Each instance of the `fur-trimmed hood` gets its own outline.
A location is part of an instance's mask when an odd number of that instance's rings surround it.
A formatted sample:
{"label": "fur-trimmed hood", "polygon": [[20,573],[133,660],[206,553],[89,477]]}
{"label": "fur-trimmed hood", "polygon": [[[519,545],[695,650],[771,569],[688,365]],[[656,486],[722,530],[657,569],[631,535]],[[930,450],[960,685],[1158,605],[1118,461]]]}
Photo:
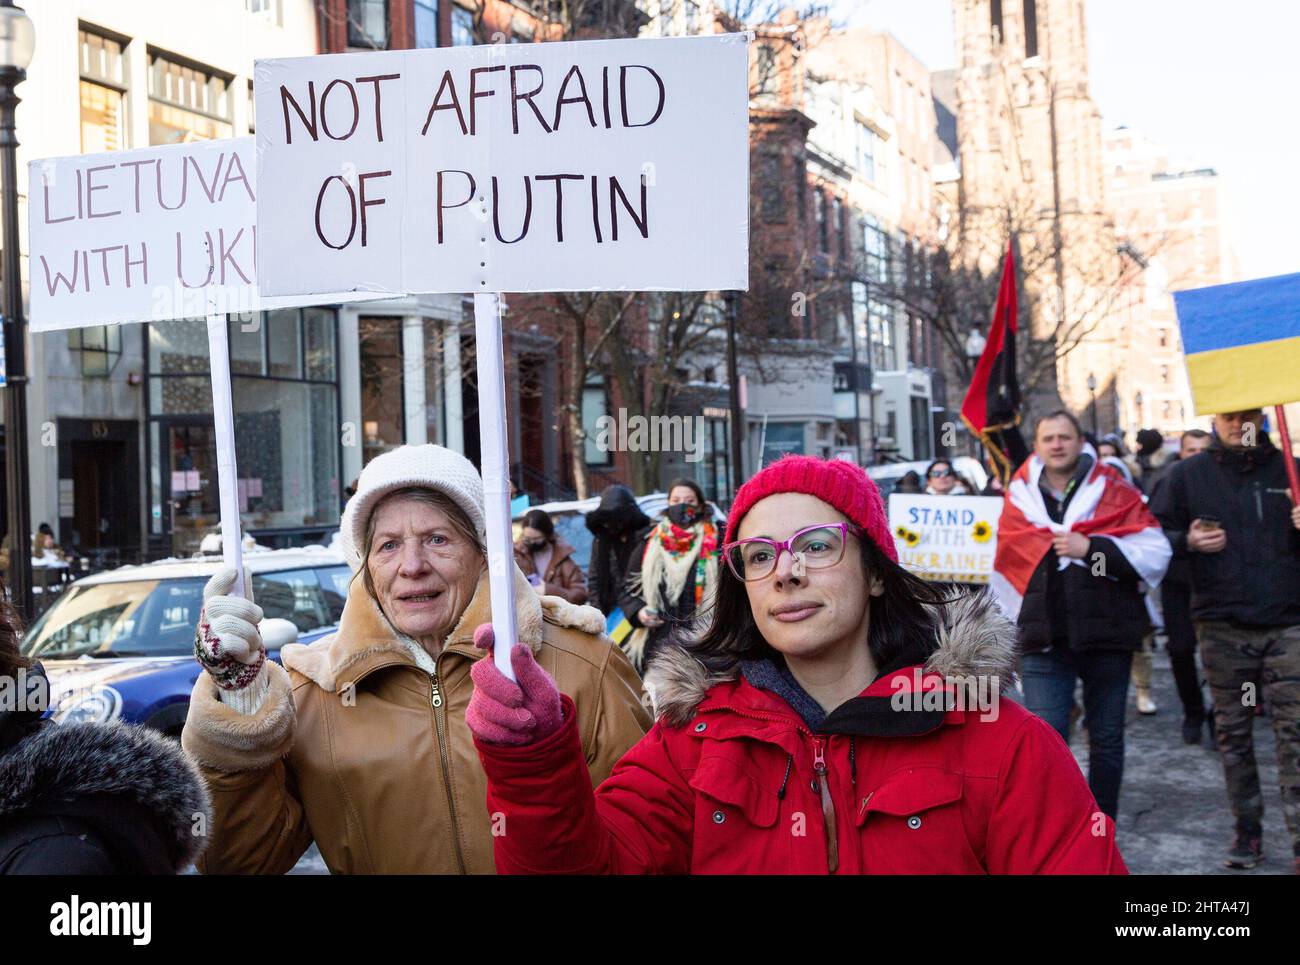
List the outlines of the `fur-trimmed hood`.
{"label": "fur-trimmed hood", "polygon": [[116,721],[108,723],[45,724],[0,757],[0,825],[22,814],[62,814],[73,803],[93,797],[103,800],[121,799],[137,806],[153,820],[172,868],[179,873],[197,858],[207,839],[200,831],[210,825],[212,816],[208,790],[198,770],[175,742],[147,728]]}
{"label": "fur-trimmed hood", "polygon": [[[982,679],[997,677],[1005,686],[1012,680],[1016,665],[1016,627],[1001,613],[987,589],[964,595],[942,609],[937,632],[937,648],[925,664],[925,672],[949,678]],[[693,718],[697,707],[713,687],[737,679],[740,675],[739,659],[728,668],[711,671],[680,647],[665,647],[651,663],[646,675],[646,686],[653,696],[657,715],[673,726],[681,726]]]}

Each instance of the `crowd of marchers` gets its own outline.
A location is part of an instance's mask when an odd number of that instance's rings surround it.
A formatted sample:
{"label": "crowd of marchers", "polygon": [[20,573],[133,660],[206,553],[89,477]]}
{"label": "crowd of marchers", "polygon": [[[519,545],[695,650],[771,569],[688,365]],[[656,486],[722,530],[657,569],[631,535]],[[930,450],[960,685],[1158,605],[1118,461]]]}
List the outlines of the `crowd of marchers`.
{"label": "crowd of marchers", "polygon": [[[258,602],[236,594],[233,569],[208,582],[194,640],[200,666],[180,745],[127,723],[54,725],[37,707],[0,707],[0,871],[48,873],[286,873],[314,843],[332,873],[1126,873],[1117,834],[1130,681],[1141,713],[1151,713],[1152,644],[1167,646],[1189,744],[1208,734],[1219,750],[1236,831],[1222,862],[1243,869],[1263,861],[1263,800],[1251,736],[1257,715],[1267,714],[1275,731],[1290,860],[1300,859],[1300,512],[1291,495],[1285,462],[1258,410],[1223,414],[1169,442],[1147,429],[1132,454],[1118,435],[1092,440],[1064,410],[1037,420],[1030,457],[980,490],[943,458],[893,491],[996,495],[1004,501],[990,586],[932,582],[900,566],[884,498],[864,469],[849,462],[788,454],[741,484],[723,518],[692,479],[673,482],[663,515],[649,519],[626,487],[612,486],[585,520],[593,542],[585,568],[543,509],[524,515],[515,542],[515,639],[497,642],[492,631],[483,480],[466,457],[436,445],[399,447],[365,466],[342,513],[339,533],[353,575],[336,633],[266,658]],[[22,656],[18,618],[7,609],[0,620],[0,675],[40,676],[41,666]],[[958,700],[898,700],[899,695],[954,692],[972,681],[991,682],[1002,699],[992,715]],[[1072,726],[1083,726],[1089,754],[1086,777],[1067,746]],[[495,647],[509,647],[509,676],[496,665]]]}

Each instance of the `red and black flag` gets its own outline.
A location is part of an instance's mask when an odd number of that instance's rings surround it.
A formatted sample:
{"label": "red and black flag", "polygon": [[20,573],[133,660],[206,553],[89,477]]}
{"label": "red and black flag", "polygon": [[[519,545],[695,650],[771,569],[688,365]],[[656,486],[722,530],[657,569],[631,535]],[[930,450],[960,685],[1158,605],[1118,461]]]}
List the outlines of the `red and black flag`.
{"label": "red and black flag", "polygon": [[1013,248],[1009,240],[993,319],[984,350],[977,363],[972,381],[961,407],[961,416],[970,431],[979,438],[992,456],[1004,485],[1029,454],[1019,429],[1021,398],[1016,369],[1017,295]]}

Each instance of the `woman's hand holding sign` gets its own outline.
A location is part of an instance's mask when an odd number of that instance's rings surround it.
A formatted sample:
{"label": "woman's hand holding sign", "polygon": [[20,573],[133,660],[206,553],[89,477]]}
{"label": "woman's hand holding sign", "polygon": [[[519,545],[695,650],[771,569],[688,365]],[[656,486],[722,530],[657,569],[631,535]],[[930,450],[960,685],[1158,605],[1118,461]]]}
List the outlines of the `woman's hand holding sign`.
{"label": "woman's hand holding sign", "polygon": [[[475,735],[482,740],[497,744],[522,745],[542,740],[558,729],[563,721],[560,693],[553,679],[536,662],[529,647],[518,642],[511,650],[511,661],[517,683],[507,679],[489,658],[477,660],[470,671],[475,688],[466,712],[466,721]],[[494,634],[491,624],[483,624],[474,633],[474,645],[491,653],[494,646]]]}
{"label": "woman's hand holding sign", "polygon": [[[224,567],[208,581],[204,588],[204,603],[196,630],[195,643],[195,657],[222,691],[240,691],[253,682],[264,665],[266,653],[258,627],[263,615],[262,609],[249,599],[230,595],[236,581],[236,571],[230,567]],[[246,572],[244,581],[251,598],[251,585]]]}

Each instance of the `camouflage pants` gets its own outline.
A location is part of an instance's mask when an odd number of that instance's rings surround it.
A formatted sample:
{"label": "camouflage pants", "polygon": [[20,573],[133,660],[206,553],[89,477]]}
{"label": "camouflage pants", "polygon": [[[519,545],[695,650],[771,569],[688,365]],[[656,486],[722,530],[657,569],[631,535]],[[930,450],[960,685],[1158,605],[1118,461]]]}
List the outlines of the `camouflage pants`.
{"label": "camouflage pants", "polygon": [[1300,856],[1300,625],[1275,628],[1249,628],[1222,621],[1197,621],[1196,629],[1202,661],[1213,699],[1217,738],[1233,813],[1239,826],[1259,826],[1264,812],[1253,744],[1256,705],[1262,700],[1268,708],[1275,732],[1282,806],[1295,853]]}

